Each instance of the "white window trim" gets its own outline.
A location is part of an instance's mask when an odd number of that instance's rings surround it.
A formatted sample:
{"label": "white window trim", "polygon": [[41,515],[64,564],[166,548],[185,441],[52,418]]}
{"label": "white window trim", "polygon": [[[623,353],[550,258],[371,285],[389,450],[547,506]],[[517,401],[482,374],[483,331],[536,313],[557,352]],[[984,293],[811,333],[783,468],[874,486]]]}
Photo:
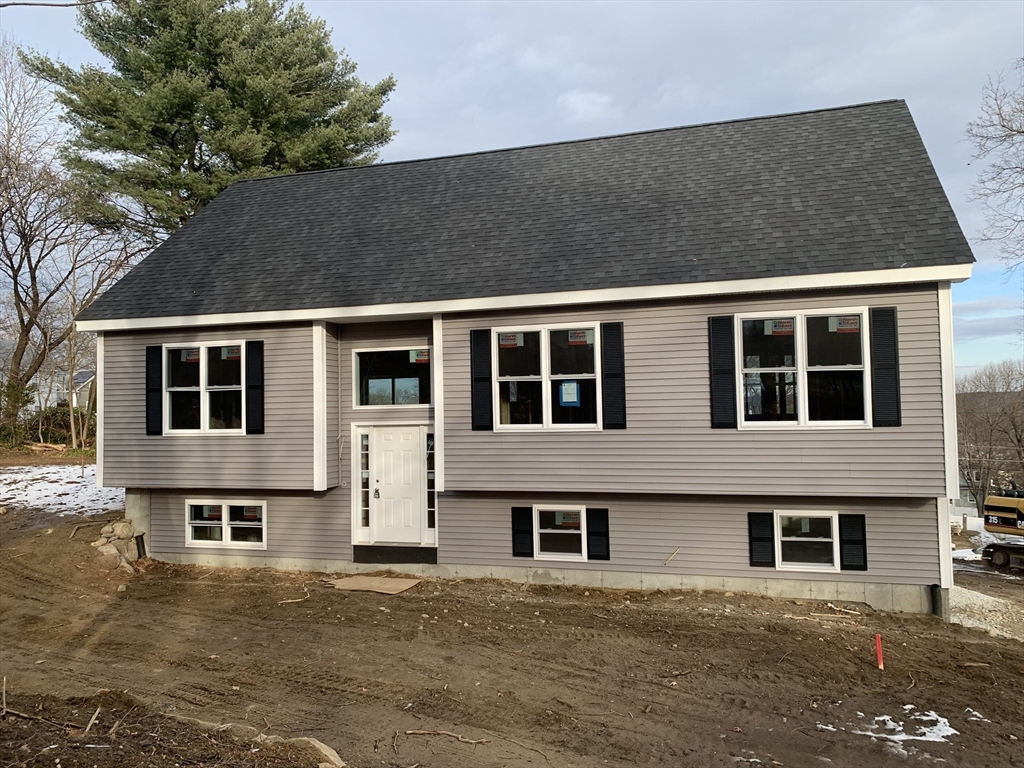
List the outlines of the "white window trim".
{"label": "white window trim", "polygon": [[[807,310],[766,309],[756,312],[734,314],[734,340],[737,390],[736,394],[737,424],[739,430],[837,430],[872,429],[872,408],[869,307],[861,306]],[[806,319],[810,317],[820,317],[858,314],[862,317],[861,344],[863,366],[845,366],[851,370],[864,370],[864,411],[865,417],[863,421],[810,421],[808,417],[807,348]],[[756,422],[745,419],[744,385],[743,320],[785,318],[794,318],[796,376],[798,417],[796,421]],[[841,370],[842,367],[822,366],[820,370]]]}
{"label": "white window trim", "polygon": [[[268,535],[267,504],[266,500],[214,499],[185,499],[185,547],[200,548],[266,550]],[[262,521],[263,539],[262,543],[242,542],[231,542],[229,528],[229,506],[262,506]],[[191,540],[190,505],[223,505],[221,525],[223,532],[223,539],[219,542],[201,542]]]}
{"label": "white window trim", "polygon": [[[398,409],[403,410],[425,409],[433,407],[435,395],[434,358],[434,350],[432,345],[426,345],[419,346],[404,345],[400,346],[380,346],[356,348],[352,350],[351,366],[352,378],[352,408],[359,411],[373,411]],[[358,357],[359,353],[376,352],[392,352],[411,351],[415,349],[429,349],[430,359],[431,398],[429,403],[379,405],[359,405],[360,386],[359,382]]]}
{"label": "white window trim", "polygon": [[[788,571],[835,573],[840,571],[840,547],[838,521],[839,511],[781,510],[774,510],[774,530],[773,535],[775,554],[776,570]],[[780,518],[784,516],[830,518],[832,528],[833,565],[816,564],[784,563],[782,559],[782,540]]]}
{"label": "white window trim", "polygon": [[[587,538],[587,515],[585,506],[537,504],[533,506],[533,548],[535,560],[577,562],[584,562],[588,561]],[[539,515],[541,510],[549,511],[578,512],[580,516],[581,555],[575,555],[564,553],[542,553],[540,547],[540,538]],[[569,531],[564,533],[569,536]]]}
{"label": "white window trim", "polygon": [[[198,435],[203,434],[226,435],[246,435],[246,344],[244,340],[229,340],[227,341],[201,341],[162,344],[162,415],[164,436]],[[222,346],[240,346],[241,383],[239,388],[242,394],[241,429],[213,429],[208,426],[209,412],[208,393],[218,391],[233,391],[236,387],[224,388],[208,388],[206,383],[207,369],[207,348]],[[168,350],[195,348],[200,348],[200,385],[198,389],[200,396],[200,428],[195,430],[171,429],[170,422],[170,391],[197,391],[193,388],[169,388]]]}
{"label": "white window trim", "polygon": [[[583,322],[539,325],[513,325],[490,328],[492,403],[492,422],[494,431],[509,432],[571,432],[603,430],[603,399],[601,357],[601,321],[581,321]],[[498,345],[495,340],[497,333],[540,332],[541,377],[505,377],[516,380],[539,380],[542,385],[542,411],[543,423],[534,425],[504,424],[500,423],[500,394],[498,370]],[[594,339],[595,373],[580,375],[560,375],[553,377],[550,372],[550,331],[594,329]],[[596,424],[554,424],[552,420],[551,381],[592,378],[596,380]]]}

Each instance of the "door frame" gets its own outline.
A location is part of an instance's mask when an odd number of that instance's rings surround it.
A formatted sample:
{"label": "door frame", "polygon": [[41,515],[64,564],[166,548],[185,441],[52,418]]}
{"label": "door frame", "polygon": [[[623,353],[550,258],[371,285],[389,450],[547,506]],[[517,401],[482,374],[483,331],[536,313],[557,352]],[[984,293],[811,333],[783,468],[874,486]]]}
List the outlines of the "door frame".
{"label": "door frame", "polygon": [[[434,425],[432,421],[411,419],[391,422],[353,422],[350,427],[351,437],[351,448],[349,453],[351,486],[350,503],[351,540],[352,546],[363,545],[374,545],[436,548],[438,539],[438,494],[435,489],[435,528],[428,528],[426,449],[426,434],[433,431]],[[377,542],[374,538],[374,528],[372,516],[367,527],[361,526],[361,479],[361,460],[362,434],[371,435],[368,447],[371,476],[373,469],[373,458],[372,433],[375,428],[400,428],[403,427],[420,427],[423,468],[421,475],[421,526],[419,543],[399,544],[392,542]],[[436,433],[435,435],[435,486],[436,484]],[[373,512],[371,503],[371,516]]]}

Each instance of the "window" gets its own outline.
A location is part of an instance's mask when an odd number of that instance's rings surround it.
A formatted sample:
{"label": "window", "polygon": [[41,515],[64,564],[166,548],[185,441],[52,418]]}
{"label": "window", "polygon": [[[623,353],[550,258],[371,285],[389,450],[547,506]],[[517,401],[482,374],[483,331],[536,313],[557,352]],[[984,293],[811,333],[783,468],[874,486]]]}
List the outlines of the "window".
{"label": "window", "polygon": [[426,433],[426,497],[427,529],[436,529],[436,498],[435,475],[435,446],[434,433]]}
{"label": "window", "polygon": [[812,570],[839,570],[839,550],[838,513],[813,513],[776,511],[775,518],[776,561],[779,569]]}
{"label": "window", "polygon": [[599,358],[597,327],[592,325],[554,328],[495,330],[493,338],[495,381],[496,424],[500,427],[521,428],[600,428],[600,390],[598,364]]}
{"label": "window", "polygon": [[165,423],[169,432],[184,432],[243,431],[243,398],[244,344],[240,342],[219,342],[214,344],[199,344],[164,347],[165,371]]}
{"label": "window", "polygon": [[360,527],[369,529],[370,521],[370,506],[369,433],[361,433],[360,438]]}
{"label": "window", "polygon": [[431,370],[429,349],[405,349],[399,350],[358,351],[355,355],[356,406],[394,406],[427,405],[431,402]]}
{"label": "window", "polygon": [[863,309],[817,313],[781,313],[777,315],[743,316],[737,324],[739,364],[741,424],[745,426],[785,426],[790,425],[849,426],[869,424],[866,313]]}
{"label": "window", "polygon": [[266,549],[266,502],[246,500],[187,500],[186,505],[187,525],[185,545],[195,547],[224,547],[248,549]]}
{"label": "window", "polygon": [[587,560],[586,508],[538,505],[534,509],[534,550],[536,559],[569,560]]}

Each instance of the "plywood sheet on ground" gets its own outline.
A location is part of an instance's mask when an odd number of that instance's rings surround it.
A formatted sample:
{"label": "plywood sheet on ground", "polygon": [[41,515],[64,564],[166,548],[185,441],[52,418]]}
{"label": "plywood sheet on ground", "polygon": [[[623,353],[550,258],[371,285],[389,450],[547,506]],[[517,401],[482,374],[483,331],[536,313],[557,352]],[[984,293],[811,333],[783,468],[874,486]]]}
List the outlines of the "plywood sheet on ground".
{"label": "plywood sheet on ground", "polygon": [[413,579],[369,576],[352,576],[327,581],[328,583],[338,589],[349,591],[368,591],[392,595],[403,592],[420,583],[420,579]]}

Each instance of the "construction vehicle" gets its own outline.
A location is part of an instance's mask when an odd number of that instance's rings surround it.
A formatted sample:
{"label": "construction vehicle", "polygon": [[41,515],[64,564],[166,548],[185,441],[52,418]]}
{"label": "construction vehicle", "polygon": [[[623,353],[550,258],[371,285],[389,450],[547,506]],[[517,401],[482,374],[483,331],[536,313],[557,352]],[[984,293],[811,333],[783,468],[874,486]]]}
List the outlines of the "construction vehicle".
{"label": "construction vehicle", "polygon": [[[1024,491],[1012,490],[997,496],[988,496],[984,503],[984,529],[990,533],[1024,537]],[[982,552],[982,559],[997,568],[1024,569],[1024,538],[1016,542],[996,542],[986,545]]]}

